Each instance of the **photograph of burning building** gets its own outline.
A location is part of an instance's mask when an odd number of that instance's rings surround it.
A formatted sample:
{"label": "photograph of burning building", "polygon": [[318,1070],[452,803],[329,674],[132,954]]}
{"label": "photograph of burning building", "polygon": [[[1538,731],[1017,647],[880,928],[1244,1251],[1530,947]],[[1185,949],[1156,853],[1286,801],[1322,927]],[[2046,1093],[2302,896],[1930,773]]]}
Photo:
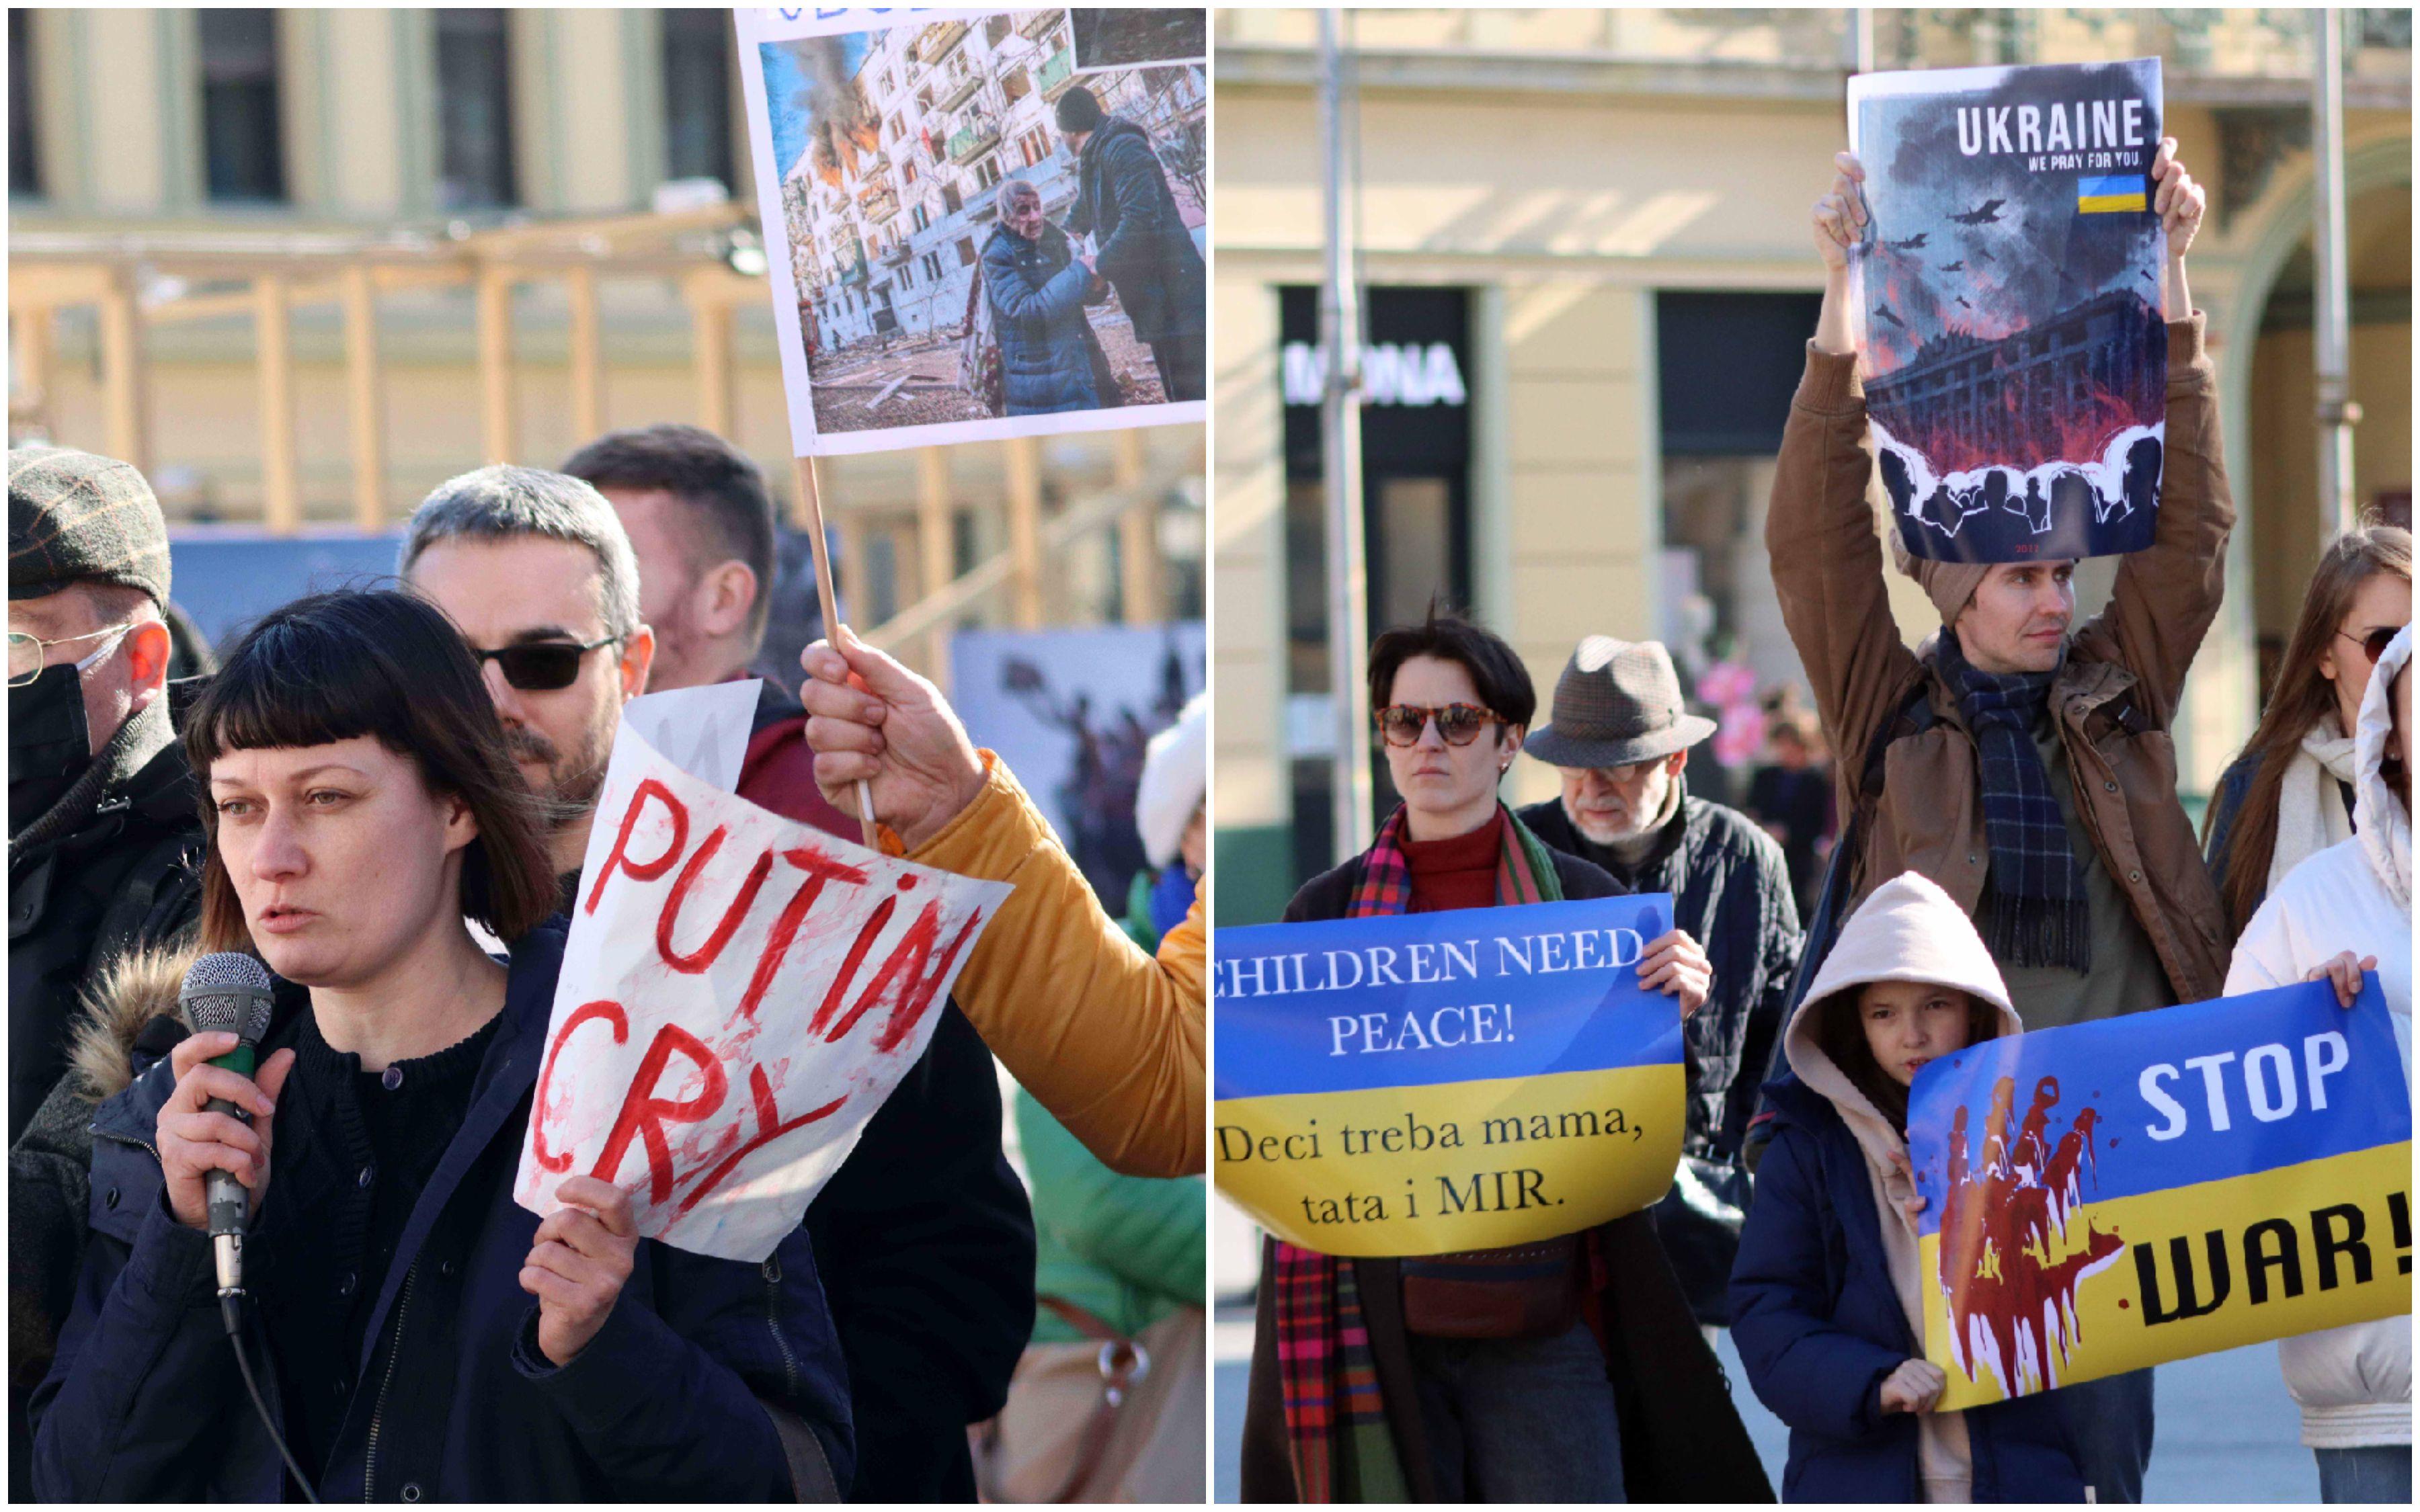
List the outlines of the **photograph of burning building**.
{"label": "photograph of burning building", "polygon": [[[1101,67],[1085,55],[1088,38],[1068,10],[920,12],[913,25],[752,39],[765,120],[755,144],[768,202],[767,249],[794,299],[776,299],[795,430],[804,450],[843,451],[1198,418],[1207,305],[1202,246],[1206,220],[1205,68],[1201,62]],[[1200,13],[1128,12],[1140,20],[1113,29],[1125,58],[1154,46],[1202,49]],[[810,11],[792,29],[815,30]]]}
{"label": "photograph of burning building", "polygon": [[2162,243],[2146,177],[2160,139],[2161,100],[2157,59],[2103,65],[1961,69],[1863,76],[1850,84],[1851,143],[1867,169],[1868,240],[1853,258],[1868,405],[1878,463],[1905,547],[1916,556],[1976,562],[2102,555],[2142,548],[2152,539],[2164,435],[2166,347],[2162,310]]}

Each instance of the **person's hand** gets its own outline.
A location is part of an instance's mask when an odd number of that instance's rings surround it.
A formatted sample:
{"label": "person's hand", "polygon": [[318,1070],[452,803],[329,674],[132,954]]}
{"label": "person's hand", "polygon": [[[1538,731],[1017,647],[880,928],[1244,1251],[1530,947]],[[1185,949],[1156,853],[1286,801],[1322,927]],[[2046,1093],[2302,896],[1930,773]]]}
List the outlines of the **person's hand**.
{"label": "person's hand", "polygon": [[2152,162],[2149,177],[2155,188],[2151,208],[2160,216],[2169,259],[2182,261],[2200,225],[2206,208],[2207,193],[2176,159],[2177,140],[2172,137],[2163,139]]}
{"label": "person's hand", "polygon": [[1912,1358],[1903,1362],[1885,1378],[1880,1390],[1880,1403],[1883,1413],[1928,1412],[1947,1389],[1946,1372],[1927,1359]]}
{"label": "person's hand", "polygon": [[1891,1151],[1891,1164],[1909,1185],[1911,1196],[1901,1200],[1900,1204],[1907,1216],[1911,1228],[1919,1227],[1922,1213],[1929,1201],[1916,1186],[1916,1181],[1908,1155],[1903,1149]]}
{"label": "person's hand", "polygon": [[1811,211],[1814,244],[1827,270],[1836,272],[1845,271],[1850,250],[1860,242],[1869,217],[1862,191],[1866,172],[1855,156],[1842,151],[1835,155],[1837,172],[1829,192],[1816,201]]}
{"label": "person's hand", "polygon": [[519,1278],[522,1288],[539,1299],[538,1342],[541,1350],[556,1367],[567,1365],[591,1341],[612,1312],[633,1269],[638,1238],[628,1194],[594,1176],[569,1176],[556,1189],[557,1199],[566,1205],[541,1221]]}
{"label": "person's hand", "polygon": [[815,755],[814,779],[828,799],[846,813],[858,812],[854,783],[870,783],[876,817],[898,832],[908,850],[914,851],[979,796],[985,779],[981,760],[960,722],[933,684],[839,626],[834,640],[817,640],[801,652],[801,666],[808,675],[799,695],[808,715],[804,737]]}
{"label": "person's hand", "polygon": [[1647,945],[1637,967],[1643,988],[1679,996],[1683,1020],[1701,1008],[1708,995],[1712,978],[1711,964],[1702,948],[1687,932],[1675,929]]}
{"label": "person's hand", "polygon": [[[227,1030],[190,1034],[171,1051],[170,1061],[177,1084],[156,1119],[155,1136],[172,1213],[180,1224],[200,1230],[208,1227],[207,1176],[213,1170],[230,1171],[246,1189],[256,1212],[270,1178],[274,1106],[296,1057],[291,1048],[275,1053],[252,1078],[208,1062],[237,1048],[240,1037]],[[250,1125],[228,1114],[205,1110],[207,1103],[221,1099],[251,1113]]]}
{"label": "person's hand", "polygon": [[2308,981],[2328,980],[2333,984],[2341,1008],[2350,1009],[2362,991],[2364,972],[2374,969],[2378,964],[2375,956],[2356,958],[2352,951],[2344,951],[2308,972],[2304,980]]}

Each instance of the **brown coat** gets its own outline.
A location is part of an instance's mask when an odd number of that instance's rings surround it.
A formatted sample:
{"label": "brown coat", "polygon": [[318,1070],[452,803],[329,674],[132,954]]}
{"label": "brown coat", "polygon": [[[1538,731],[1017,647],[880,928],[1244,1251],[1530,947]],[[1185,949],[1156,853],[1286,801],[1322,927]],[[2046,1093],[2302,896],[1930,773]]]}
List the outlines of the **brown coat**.
{"label": "brown coat", "polygon": [[987,784],[975,801],[908,858],[959,874],[1013,883],[1015,889],[979,940],[954,987],[953,999],[1014,1076],[1104,1164],[1126,1175],[1170,1177],[1202,1173],[1206,1150],[1204,1005],[1206,940],[1200,897],[1186,920],[1165,936],[1156,956],[1138,948],[1101,907],[1089,884],[1005,764],[986,751]]}
{"label": "brown coat", "polygon": [[[2154,544],[2124,558],[2107,609],[2077,628],[2049,698],[2086,827],[2107,872],[2128,898],[2181,1003],[2219,996],[2228,963],[2225,914],[2177,793],[2178,767],[2170,732],[2188,669],[2222,602],[2226,546],[2236,518],[2223,462],[2212,377],[2200,315],[2170,324],[2164,471]],[[1779,455],[1765,533],[1777,597],[1838,762],[1841,812],[1856,805],[1865,755],[1880,729],[1923,687],[1938,721],[1888,746],[1882,794],[1869,809],[1852,903],[1905,870],[1922,872],[1972,914],[1981,898],[1988,856],[1974,743],[1951,693],[1931,664],[1902,643],[1887,603],[1883,549],[1866,491],[1874,465],[1854,358],[1819,353],[1811,345]]]}

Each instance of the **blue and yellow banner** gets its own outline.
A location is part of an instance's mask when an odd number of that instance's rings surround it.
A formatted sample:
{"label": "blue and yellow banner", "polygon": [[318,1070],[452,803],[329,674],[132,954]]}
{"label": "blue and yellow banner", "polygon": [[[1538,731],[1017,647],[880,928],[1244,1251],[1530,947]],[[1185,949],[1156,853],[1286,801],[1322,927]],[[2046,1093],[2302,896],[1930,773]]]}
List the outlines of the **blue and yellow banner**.
{"label": "blue and yellow banner", "polygon": [[1912,1089],[1908,1134],[1917,1187],[1927,1200],[1919,1227],[1926,1354],[1948,1375],[1942,1409],[1962,1409],[2165,1362],[2411,1311],[2411,1091],[2392,1023],[2373,973],[2352,1010],[2340,1009],[2328,983],[2312,983],[1993,1041],[1922,1068]]}
{"label": "blue and yellow banner", "polygon": [[2148,177],[2139,173],[2109,177],[2087,177],[2079,181],[2077,190],[2079,213],[2143,212],[2149,208]]}
{"label": "blue and yellow banner", "polygon": [[1671,1185],[1685,1113],[1681,1026],[1676,998],[1640,988],[1637,968],[1646,944],[1671,929],[1672,899],[1656,895],[1222,930],[1213,937],[1217,1185],[1276,1237],[1316,1251],[1348,1257],[1416,1256],[1517,1244],[1574,1232],[1650,1205]]}

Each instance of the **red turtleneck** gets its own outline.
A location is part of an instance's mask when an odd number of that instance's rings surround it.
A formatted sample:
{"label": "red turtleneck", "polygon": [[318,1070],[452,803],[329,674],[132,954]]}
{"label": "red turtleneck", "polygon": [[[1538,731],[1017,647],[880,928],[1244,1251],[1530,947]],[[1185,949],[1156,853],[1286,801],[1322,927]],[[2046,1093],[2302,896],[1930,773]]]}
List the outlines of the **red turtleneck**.
{"label": "red turtleneck", "polygon": [[1429,841],[1411,841],[1407,836],[1402,845],[1410,873],[1411,898],[1409,913],[1491,906],[1496,903],[1496,880],[1504,830],[1501,809],[1487,823],[1463,835]]}

